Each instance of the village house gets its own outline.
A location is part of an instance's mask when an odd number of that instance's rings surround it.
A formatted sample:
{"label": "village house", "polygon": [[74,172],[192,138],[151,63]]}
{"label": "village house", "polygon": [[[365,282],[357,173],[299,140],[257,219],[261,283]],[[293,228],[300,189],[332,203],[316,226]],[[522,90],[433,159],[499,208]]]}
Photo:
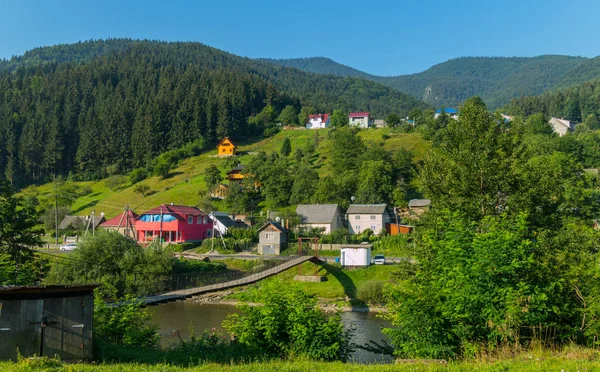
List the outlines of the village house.
{"label": "village house", "polygon": [[245,177],[244,171],[245,167],[243,164],[238,164],[238,165],[231,170],[231,171],[227,172],[227,179],[231,182],[238,182],[238,183],[242,182]]}
{"label": "village house", "polygon": [[387,224],[394,221],[394,213],[388,208],[387,204],[351,204],[346,212],[349,234],[359,234],[368,229],[372,230],[374,234],[379,234],[385,231]]}
{"label": "village house", "polygon": [[315,115],[309,115],[308,122],[307,120],[306,127],[308,129],[321,129],[328,128],[330,124],[330,115],[328,114],[317,114]]}
{"label": "village house", "polygon": [[459,116],[459,112],[456,109],[452,108],[445,108],[436,110],[434,115],[434,119],[437,119],[442,113],[442,111],[453,119],[457,120]]}
{"label": "village house", "polygon": [[287,230],[278,222],[269,221],[258,230],[259,236],[258,253],[263,255],[268,254],[272,254],[279,255],[287,242]]}
{"label": "village house", "polygon": [[387,124],[384,119],[375,119],[373,123],[374,127],[377,128],[383,128],[387,126]]}
{"label": "village house", "polygon": [[431,202],[431,200],[429,199],[411,199],[408,204],[408,206],[410,213],[416,215],[420,215],[429,210]]}
{"label": "village house", "polygon": [[235,220],[230,217],[226,212],[215,212],[210,212],[209,217],[214,226],[214,232],[219,234],[220,236],[224,236],[228,234],[230,228],[247,228],[248,226],[244,222]]}
{"label": "village house", "polygon": [[368,128],[373,126],[373,119],[370,114],[369,112],[353,112],[348,115],[349,121],[349,126],[354,127],[364,128]]}
{"label": "village house", "polygon": [[91,231],[97,229],[99,225],[106,221],[102,213],[101,215],[71,216],[69,215],[65,216],[58,226],[58,230],[69,230],[84,231],[89,230]]}
{"label": "village house", "polygon": [[228,194],[230,188],[226,185],[221,183],[215,189],[210,192],[210,196],[216,199],[220,199],[221,200],[225,199]]}
{"label": "village house", "polygon": [[558,134],[559,136],[563,136],[568,132],[572,131],[574,129],[574,125],[568,120],[565,119],[552,117],[549,121],[548,123],[553,127],[554,132]]}
{"label": "village house", "polygon": [[297,206],[296,212],[300,217],[300,221],[299,228],[308,228],[323,229],[324,234],[329,234],[337,229],[344,228],[343,216],[337,204],[302,204]]}
{"label": "village house", "polygon": [[225,137],[217,146],[218,152],[218,156],[235,156],[237,152],[237,146],[233,144],[233,142],[227,137]]}
{"label": "village house", "polygon": [[129,209],[127,210],[112,218],[102,223],[100,227],[108,231],[115,231],[125,236],[132,237],[136,237],[135,220],[139,215]]}
{"label": "village house", "polygon": [[160,236],[164,242],[177,243],[181,243],[193,241],[199,241],[212,237],[212,223],[206,213],[194,207],[163,204],[144,213],[137,217],[135,222],[135,226],[137,233],[137,242],[144,243],[152,242]]}

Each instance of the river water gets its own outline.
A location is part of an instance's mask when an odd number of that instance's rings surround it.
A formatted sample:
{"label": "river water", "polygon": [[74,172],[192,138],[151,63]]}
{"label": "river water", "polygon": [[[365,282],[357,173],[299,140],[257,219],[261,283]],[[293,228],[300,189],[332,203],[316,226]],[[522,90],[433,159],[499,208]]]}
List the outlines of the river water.
{"label": "river water", "polygon": [[[163,346],[179,342],[179,337],[185,340],[189,338],[191,326],[197,336],[205,330],[222,330],[221,323],[230,313],[237,312],[237,307],[229,305],[211,304],[200,303],[189,300],[168,303],[148,308],[152,315],[152,322],[158,326]],[[378,342],[382,340],[390,341],[381,331],[382,326],[386,327],[390,325],[387,321],[380,319],[375,313],[346,312],[341,315],[343,324],[347,327],[351,327],[355,329],[352,341],[357,344],[362,345],[367,343],[371,340]],[[362,363],[391,363],[392,357],[380,355],[362,350],[356,350],[352,357],[352,361]]]}

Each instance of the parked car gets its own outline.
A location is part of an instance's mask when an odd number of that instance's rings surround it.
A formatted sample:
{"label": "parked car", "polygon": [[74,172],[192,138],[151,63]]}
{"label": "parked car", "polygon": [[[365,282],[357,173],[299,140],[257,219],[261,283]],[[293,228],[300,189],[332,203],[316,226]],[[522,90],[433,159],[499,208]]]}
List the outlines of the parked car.
{"label": "parked car", "polygon": [[78,244],[76,243],[69,243],[60,247],[60,251],[71,251],[75,250],[78,246]]}
{"label": "parked car", "polygon": [[373,261],[374,264],[379,264],[384,265],[386,261],[384,255],[375,255]]}

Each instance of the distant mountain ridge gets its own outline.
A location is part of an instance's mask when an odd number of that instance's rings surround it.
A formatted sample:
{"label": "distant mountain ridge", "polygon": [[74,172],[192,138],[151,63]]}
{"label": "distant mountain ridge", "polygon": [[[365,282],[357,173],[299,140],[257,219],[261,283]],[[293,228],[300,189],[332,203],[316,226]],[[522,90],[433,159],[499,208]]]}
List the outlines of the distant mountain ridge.
{"label": "distant mountain ridge", "polygon": [[535,57],[461,57],[438,64],[420,73],[396,76],[378,76],[369,74],[323,57],[287,59],[260,59],[267,62],[295,68],[309,72],[345,76],[360,77],[378,82],[410,95],[436,107],[449,106],[456,106],[473,95],[481,96],[491,109],[499,108],[509,103],[512,99],[524,96],[538,95],[550,90],[569,87],[600,77],[600,57],[591,58],[556,55],[543,55]]}

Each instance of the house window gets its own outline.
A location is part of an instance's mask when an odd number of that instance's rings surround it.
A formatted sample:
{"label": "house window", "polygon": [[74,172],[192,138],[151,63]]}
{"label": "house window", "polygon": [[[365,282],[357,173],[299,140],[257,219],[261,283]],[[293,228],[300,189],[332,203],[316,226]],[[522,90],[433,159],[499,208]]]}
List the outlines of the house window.
{"label": "house window", "polygon": [[265,236],[266,239],[271,240],[269,239],[274,239],[274,233],[266,233]]}
{"label": "house window", "polygon": [[197,224],[201,224],[203,221],[203,220],[202,216],[198,216],[197,219]]}
{"label": "house window", "polygon": [[193,216],[188,216],[188,224],[193,224]]}
{"label": "house window", "polygon": [[203,223],[206,224],[207,223],[207,219],[206,215],[203,219]]}
{"label": "house window", "polygon": [[376,218],[376,216],[375,215],[371,215],[370,218],[371,220],[375,220]]}
{"label": "house window", "polygon": [[360,219],[360,215],[356,215],[355,218],[357,220],[359,220]]}
{"label": "house window", "polygon": [[358,232],[360,232],[360,226],[358,225],[355,226],[355,231]]}
{"label": "house window", "polygon": [[376,230],[376,226],[375,225],[371,225],[371,229],[374,233]]}

